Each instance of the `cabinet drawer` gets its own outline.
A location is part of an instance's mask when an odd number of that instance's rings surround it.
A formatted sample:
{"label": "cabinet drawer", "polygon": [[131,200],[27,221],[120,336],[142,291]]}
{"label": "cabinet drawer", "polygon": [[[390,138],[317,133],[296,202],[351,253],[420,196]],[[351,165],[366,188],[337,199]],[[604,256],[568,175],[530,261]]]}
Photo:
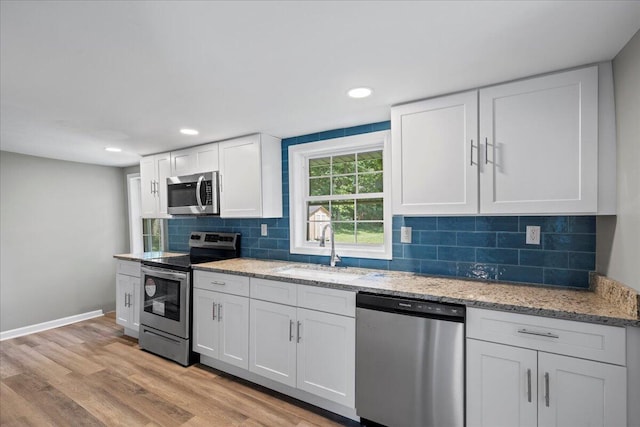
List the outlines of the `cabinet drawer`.
{"label": "cabinet drawer", "polygon": [[472,308],[467,308],[467,337],[549,352],[621,365],[626,365],[626,335],[625,328],[519,314]]}
{"label": "cabinet drawer", "polygon": [[264,279],[252,278],[251,281],[250,294],[251,298],[295,306],[297,305],[297,285],[293,283],[269,280]]}
{"label": "cabinet drawer", "polygon": [[355,317],[355,292],[319,287],[302,285],[298,285],[298,306],[305,308],[338,314],[351,317]]}
{"label": "cabinet drawer", "polygon": [[249,296],[249,277],[236,275],[204,271],[198,270],[194,270],[194,287],[196,288],[220,292],[242,296]]}
{"label": "cabinet drawer", "polygon": [[140,267],[140,263],[136,261],[117,261],[117,273],[120,274],[137,277],[139,278],[141,276]]}

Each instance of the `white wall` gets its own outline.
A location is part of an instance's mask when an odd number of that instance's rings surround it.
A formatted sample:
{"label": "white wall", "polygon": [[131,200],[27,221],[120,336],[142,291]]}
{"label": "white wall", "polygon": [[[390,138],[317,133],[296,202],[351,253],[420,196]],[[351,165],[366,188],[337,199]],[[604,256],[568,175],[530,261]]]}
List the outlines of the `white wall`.
{"label": "white wall", "polygon": [[111,255],[128,251],[124,175],[122,169],[48,159],[1,151],[0,156],[0,330],[4,331],[100,309],[111,312],[115,307],[115,263]]}
{"label": "white wall", "polygon": [[613,60],[616,118],[617,146],[617,182],[618,200],[616,217],[598,217],[597,230],[597,271],[640,291],[640,271],[637,264],[640,259],[640,32],[638,32],[619,53]]}

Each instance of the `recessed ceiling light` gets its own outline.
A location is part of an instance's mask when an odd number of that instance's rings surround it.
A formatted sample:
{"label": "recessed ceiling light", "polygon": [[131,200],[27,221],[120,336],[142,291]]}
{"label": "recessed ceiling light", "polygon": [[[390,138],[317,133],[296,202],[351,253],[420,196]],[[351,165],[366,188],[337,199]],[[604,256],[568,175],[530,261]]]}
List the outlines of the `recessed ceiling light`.
{"label": "recessed ceiling light", "polygon": [[353,98],[364,98],[370,96],[372,93],[372,89],[365,87],[357,87],[359,88],[354,88],[349,90],[347,95]]}
{"label": "recessed ceiling light", "polygon": [[115,147],[105,147],[105,150],[111,152],[121,152],[122,150],[121,148]]}
{"label": "recessed ceiling light", "polygon": [[198,131],[194,129],[182,128],[181,130],[180,128],[180,133],[184,134],[185,135],[198,135],[199,133]]}

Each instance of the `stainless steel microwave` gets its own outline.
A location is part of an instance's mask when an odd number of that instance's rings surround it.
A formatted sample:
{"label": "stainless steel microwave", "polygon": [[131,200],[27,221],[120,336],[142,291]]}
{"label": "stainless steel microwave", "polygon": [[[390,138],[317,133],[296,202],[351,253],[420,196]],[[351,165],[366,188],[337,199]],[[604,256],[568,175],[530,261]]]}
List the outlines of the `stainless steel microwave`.
{"label": "stainless steel microwave", "polygon": [[183,176],[171,177],[167,178],[168,213],[172,215],[215,215],[219,214],[219,199],[218,172],[207,172],[203,173]]}

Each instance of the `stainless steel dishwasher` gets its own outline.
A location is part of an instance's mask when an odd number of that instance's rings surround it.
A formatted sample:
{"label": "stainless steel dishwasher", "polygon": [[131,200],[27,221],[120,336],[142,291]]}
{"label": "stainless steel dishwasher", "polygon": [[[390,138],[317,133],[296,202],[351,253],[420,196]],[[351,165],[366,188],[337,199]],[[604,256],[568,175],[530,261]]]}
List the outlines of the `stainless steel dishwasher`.
{"label": "stainless steel dishwasher", "polygon": [[359,293],[356,297],[356,410],[364,425],[373,422],[392,427],[429,427],[464,426],[464,331],[465,307],[453,305],[393,297]]}

